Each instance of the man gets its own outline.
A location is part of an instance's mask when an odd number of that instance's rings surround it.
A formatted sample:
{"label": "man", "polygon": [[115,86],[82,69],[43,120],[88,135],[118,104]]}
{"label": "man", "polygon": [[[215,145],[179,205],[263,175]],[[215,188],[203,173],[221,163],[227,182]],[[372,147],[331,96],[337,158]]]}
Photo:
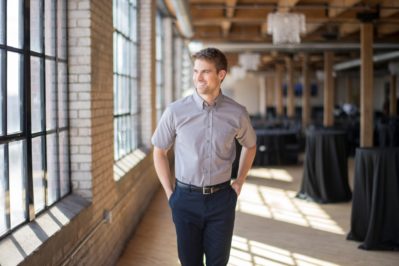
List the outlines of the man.
{"label": "man", "polygon": [[[176,229],[179,259],[183,266],[192,266],[203,265],[203,257],[205,253],[206,265],[211,266],[227,265],[229,257],[234,224],[236,203],[248,171],[252,164],[256,151],[256,136],[250,122],[248,114],[245,108],[226,96],[222,94],[220,86],[227,73],[227,61],[225,55],[216,48],[208,48],[198,52],[193,56],[194,62],[193,79],[196,90],[193,94],[175,102],[168,106],[164,113],[152,138],[152,142],[154,146],[154,161],[156,172],[168,199]],[[237,178],[230,184],[232,165],[235,158],[235,138],[243,147],[241,153]],[[167,151],[174,145],[175,153],[175,189],[171,182],[172,178],[167,156]]]}

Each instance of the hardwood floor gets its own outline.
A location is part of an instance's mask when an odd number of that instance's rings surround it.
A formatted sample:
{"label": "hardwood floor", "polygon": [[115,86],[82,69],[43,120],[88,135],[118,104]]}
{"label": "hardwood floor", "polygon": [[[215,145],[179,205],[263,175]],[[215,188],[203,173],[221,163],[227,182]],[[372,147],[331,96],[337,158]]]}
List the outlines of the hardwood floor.
{"label": "hardwood floor", "polygon": [[[236,222],[229,265],[234,266],[304,265],[327,266],[342,265],[361,266],[390,266],[399,265],[399,252],[388,252],[366,251],[357,248],[359,243],[346,240],[346,235],[349,229],[350,221],[351,203],[327,204],[322,205],[294,198],[299,188],[302,176],[302,166],[291,166],[282,168],[253,168],[241,194],[237,205]],[[117,264],[119,266],[153,266],[157,265],[168,266],[180,265],[177,257],[175,231],[170,212],[164,193],[161,189],[155,197],[137,230],[126,247]],[[350,182],[352,186],[353,160],[349,159]]]}

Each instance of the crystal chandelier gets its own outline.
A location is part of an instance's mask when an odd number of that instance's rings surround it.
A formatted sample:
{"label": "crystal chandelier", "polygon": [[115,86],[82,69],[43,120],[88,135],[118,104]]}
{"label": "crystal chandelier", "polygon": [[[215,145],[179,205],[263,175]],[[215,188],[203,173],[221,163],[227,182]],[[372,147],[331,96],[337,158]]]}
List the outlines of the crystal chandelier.
{"label": "crystal chandelier", "polygon": [[304,14],[294,13],[288,13],[277,12],[268,14],[267,21],[267,30],[268,34],[272,34],[274,44],[289,44],[300,43],[300,34],[306,32],[305,18]]}
{"label": "crystal chandelier", "polygon": [[239,59],[238,59],[240,66],[246,70],[257,70],[260,63],[260,56],[259,54],[246,52],[246,53],[239,54]]}

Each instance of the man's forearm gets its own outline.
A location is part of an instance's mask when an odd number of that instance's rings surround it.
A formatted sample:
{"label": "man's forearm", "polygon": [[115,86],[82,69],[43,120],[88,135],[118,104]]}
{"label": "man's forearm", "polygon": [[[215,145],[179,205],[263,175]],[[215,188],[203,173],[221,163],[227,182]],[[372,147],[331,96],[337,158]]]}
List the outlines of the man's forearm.
{"label": "man's forearm", "polygon": [[167,155],[167,151],[159,149],[160,148],[154,148],[154,152],[153,154],[155,169],[158,177],[165,191],[167,198],[169,198],[173,191],[173,187],[171,183],[171,174],[169,162]]}
{"label": "man's forearm", "polygon": [[247,174],[251,167],[255,157],[256,153],[256,146],[253,147],[249,148],[247,148],[243,147],[241,153],[240,157],[239,166],[237,177],[237,181],[241,184],[243,184],[244,183],[247,176]]}

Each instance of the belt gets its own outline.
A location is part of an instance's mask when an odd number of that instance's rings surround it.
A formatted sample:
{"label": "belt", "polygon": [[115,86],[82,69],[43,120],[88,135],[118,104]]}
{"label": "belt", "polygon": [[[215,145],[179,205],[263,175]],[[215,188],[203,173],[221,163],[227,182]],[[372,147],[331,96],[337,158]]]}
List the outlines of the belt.
{"label": "belt", "polygon": [[176,186],[181,188],[186,189],[191,191],[200,192],[204,195],[212,194],[223,189],[230,187],[230,181],[227,181],[223,183],[217,184],[212,186],[208,186],[200,187],[189,184],[184,183],[178,180],[176,180]]}

